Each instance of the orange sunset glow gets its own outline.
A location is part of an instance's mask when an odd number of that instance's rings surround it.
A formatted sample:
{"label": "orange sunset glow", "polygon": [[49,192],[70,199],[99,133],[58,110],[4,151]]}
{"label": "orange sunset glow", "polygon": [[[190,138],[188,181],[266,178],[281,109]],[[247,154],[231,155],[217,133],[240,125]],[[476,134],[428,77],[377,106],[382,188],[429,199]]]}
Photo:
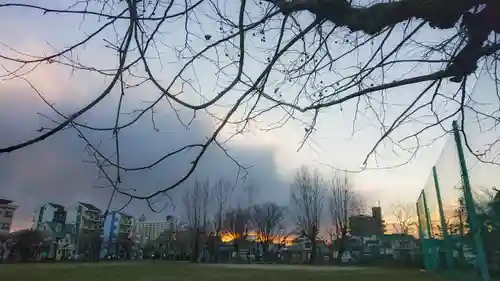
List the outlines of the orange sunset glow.
{"label": "orange sunset glow", "polygon": [[[273,243],[276,244],[281,244],[283,241],[285,245],[289,246],[293,243],[291,242],[297,237],[295,235],[291,235],[287,236],[278,236],[273,239]],[[226,243],[230,243],[231,242],[237,238],[237,235],[233,233],[223,233],[221,237],[222,242]],[[255,237],[254,241],[263,241],[258,233],[254,231],[250,231],[248,234],[248,237]]]}

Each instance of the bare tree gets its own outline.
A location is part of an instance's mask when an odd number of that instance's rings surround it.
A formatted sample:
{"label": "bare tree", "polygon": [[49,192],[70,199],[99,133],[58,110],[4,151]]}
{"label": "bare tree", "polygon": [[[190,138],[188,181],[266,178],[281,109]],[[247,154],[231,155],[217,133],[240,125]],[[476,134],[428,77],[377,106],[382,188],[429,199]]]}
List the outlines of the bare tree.
{"label": "bare tree", "polygon": [[209,206],[210,202],[209,185],[208,181],[201,182],[199,181],[195,181],[194,185],[186,188],[183,198],[183,201],[187,217],[192,239],[192,262],[198,262],[199,255],[201,248],[201,238],[205,235],[209,221]]}
{"label": "bare tree", "polygon": [[[423,145],[429,144],[442,135],[443,122],[456,118],[464,119],[477,117],[479,127],[485,124],[498,125],[495,113],[500,103],[498,76],[500,17],[499,2],[494,0],[402,0],[398,1],[324,0],[207,1],[133,0],[42,1],[28,4],[19,1],[5,0],[0,5],[0,13],[39,12],[43,17],[30,17],[30,25],[60,23],[58,19],[73,20],[78,27],[67,41],[47,38],[40,40],[47,47],[28,54],[19,46],[9,46],[8,31],[1,34],[0,77],[2,87],[18,83],[39,97],[50,112],[41,114],[43,122],[31,138],[0,146],[0,154],[12,152],[43,141],[68,128],[76,133],[98,165],[113,182],[107,186],[132,199],[153,200],[191,178],[201,160],[211,148],[222,150],[243,173],[246,169],[229,154],[227,139],[220,134],[225,128],[233,130],[234,136],[244,133],[253,125],[269,130],[280,128],[287,122],[297,121],[304,129],[303,145],[315,131],[317,120],[326,109],[342,111],[352,115],[352,132],[359,131],[360,117],[367,116],[380,130],[380,135],[371,145],[365,158],[360,160],[361,169],[377,166],[377,150],[381,145],[390,144],[405,164],[409,162]],[[205,139],[171,148],[150,162],[131,165],[126,152],[121,147],[123,133],[142,120],[150,121],[153,131],[162,132],[155,114],[165,108],[177,117],[180,125],[188,130],[195,118],[213,117],[217,124]],[[92,99],[70,111],[49,98],[55,96],[51,89],[43,88],[34,76],[52,71],[54,67],[75,77],[98,77],[86,84],[94,84]],[[160,164],[180,161],[175,156],[184,154],[188,170],[160,188],[128,190],[121,187],[124,173],[152,169]],[[109,126],[102,119],[85,121],[80,118],[105,101],[115,101]],[[491,94],[472,98],[474,85],[480,79],[490,86]],[[252,122],[271,110],[284,117],[266,122]],[[470,152],[479,157],[486,150],[477,151],[466,143]],[[219,27],[216,32],[206,26]],[[423,137],[428,130],[431,137]]]}
{"label": "bare tree", "polygon": [[224,216],[227,210],[230,206],[230,201],[233,194],[234,188],[235,190],[235,185],[228,181],[223,179],[219,179],[212,187],[211,198],[212,198],[212,202],[215,208],[213,221],[215,233],[216,235],[220,235],[224,225],[223,226],[224,220]]}
{"label": "bare tree", "polygon": [[230,201],[234,191],[235,185],[228,181],[223,179],[219,179],[212,187],[211,192],[211,196],[214,209],[213,219],[214,235],[215,236],[211,241],[214,245],[210,245],[211,253],[217,262],[218,260],[218,256],[219,240],[223,233],[224,227],[225,214],[230,206]]}
{"label": "bare tree", "polygon": [[248,208],[243,208],[239,206],[226,212],[225,217],[225,221],[224,225],[227,232],[232,237],[232,241],[236,255],[237,260],[239,261],[240,255],[240,251],[247,239],[250,231],[251,215],[251,210]]}
{"label": "bare tree", "polygon": [[242,195],[238,203],[241,208],[248,209],[252,208],[256,201],[258,197],[260,190],[260,186],[255,182],[250,180],[246,182],[246,184],[242,186],[241,190],[240,190]]}
{"label": "bare tree", "polygon": [[263,244],[264,256],[266,256],[270,245],[272,245],[276,239],[282,235],[281,231],[283,228],[281,224],[286,214],[286,208],[278,205],[275,203],[266,203],[255,205],[253,208],[252,218],[254,229],[257,233],[258,237]]}
{"label": "bare tree", "polygon": [[337,258],[340,263],[343,254],[347,248],[346,245],[348,239],[349,229],[349,218],[352,216],[361,214],[364,209],[364,204],[361,195],[355,191],[347,176],[334,175],[329,183],[328,190],[328,210],[331,225],[328,231],[331,238],[337,247]]}
{"label": "bare tree", "polygon": [[401,202],[393,205],[392,208],[393,215],[396,221],[393,225],[394,229],[396,233],[409,234],[414,231],[417,224],[416,207],[414,204]]}
{"label": "bare tree", "polygon": [[301,235],[305,236],[311,243],[311,252],[309,260],[309,263],[313,264],[314,263],[317,250],[317,239],[320,229],[321,215],[323,211],[323,204],[325,192],[325,184],[321,175],[316,170],[312,175],[309,171],[307,167],[302,167],[296,174],[294,182],[291,187],[291,210],[294,214],[296,220],[297,228]]}

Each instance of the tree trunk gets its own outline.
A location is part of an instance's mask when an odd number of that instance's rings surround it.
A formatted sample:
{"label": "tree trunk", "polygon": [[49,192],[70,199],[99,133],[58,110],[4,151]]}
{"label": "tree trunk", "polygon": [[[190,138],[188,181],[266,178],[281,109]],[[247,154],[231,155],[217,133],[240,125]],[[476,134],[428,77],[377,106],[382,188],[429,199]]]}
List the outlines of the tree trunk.
{"label": "tree trunk", "polygon": [[339,245],[338,253],[337,258],[337,263],[339,263],[339,265],[342,261],[342,256],[345,251],[345,246],[341,245]]}
{"label": "tree trunk", "polygon": [[4,253],[4,246],[5,248],[7,243],[6,242],[2,240],[1,242],[0,240],[0,263],[3,263]]}
{"label": "tree trunk", "polygon": [[339,240],[339,245],[338,250],[337,261],[339,264],[342,263],[342,258],[343,254],[346,250],[346,242],[347,238],[346,233],[342,233],[342,234]]}
{"label": "tree trunk", "polygon": [[311,250],[309,262],[310,264],[314,264],[316,256],[317,248],[316,239],[314,238],[315,239],[311,239]]}
{"label": "tree trunk", "polygon": [[237,239],[235,239],[234,242],[234,247],[236,254],[236,262],[239,263],[240,263],[240,258],[239,247]]}
{"label": "tree trunk", "polygon": [[220,243],[219,239],[220,235],[216,234],[216,236],[214,237],[210,243],[210,250],[211,258],[212,262],[219,263],[220,255],[219,251],[220,249]]}
{"label": "tree trunk", "polygon": [[200,249],[199,236],[199,232],[197,229],[194,236],[193,244],[194,242],[193,247],[194,245],[191,258],[191,262],[196,263],[198,262],[199,251]]}

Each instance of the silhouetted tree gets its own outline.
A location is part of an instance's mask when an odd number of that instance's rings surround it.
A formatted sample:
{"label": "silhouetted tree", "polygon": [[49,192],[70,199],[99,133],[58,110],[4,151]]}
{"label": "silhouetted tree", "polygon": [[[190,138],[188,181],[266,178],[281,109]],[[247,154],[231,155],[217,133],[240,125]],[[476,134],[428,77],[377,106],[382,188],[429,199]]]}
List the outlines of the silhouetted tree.
{"label": "silhouetted tree", "polygon": [[414,231],[417,225],[417,221],[416,206],[413,204],[400,202],[392,206],[392,212],[394,217],[396,221],[393,225],[396,233],[409,234]]}
{"label": "silhouetted tree", "polygon": [[224,226],[225,215],[227,211],[230,206],[231,200],[235,187],[235,185],[228,181],[223,179],[219,179],[211,188],[211,197],[214,208],[213,222],[214,230],[214,236],[219,237],[219,238],[213,238],[208,241],[213,244],[209,245],[211,252],[214,259],[218,262],[218,253],[220,238],[223,234]]}
{"label": "silhouetted tree", "polygon": [[334,175],[327,186],[327,196],[328,204],[327,206],[331,224],[329,230],[330,234],[335,240],[335,244],[338,252],[337,259],[340,263],[343,254],[347,248],[347,244],[349,231],[349,218],[352,216],[362,214],[364,207],[364,203],[360,194],[355,190],[353,185],[349,181],[347,176]]}
{"label": "silhouetted tree", "polygon": [[241,247],[248,237],[251,225],[251,209],[238,207],[230,210],[225,214],[225,218],[224,223],[226,231],[232,237],[232,241],[236,254],[237,262],[240,258],[240,253]]}
{"label": "silhouetted tree", "polygon": [[45,235],[41,232],[36,230],[22,230],[12,235],[13,243],[14,243],[11,249],[11,255],[15,255],[23,262],[35,259],[41,248],[43,247]]}
{"label": "silhouetted tree", "polygon": [[309,261],[312,265],[314,263],[317,251],[317,239],[320,229],[321,215],[323,211],[323,205],[325,193],[325,183],[321,175],[316,170],[312,175],[309,171],[307,167],[302,167],[297,173],[295,177],[294,182],[291,187],[291,202],[290,209],[295,219],[299,233],[309,239],[311,243],[311,251]]}
{"label": "silhouetted tree", "polygon": [[262,203],[254,206],[252,212],[252,218],[254,229],[257,233],[258,237],[260,241],[263,245],[264,256],[267,257],[269,246],[273,244],[276,239],[281,235],[284,235],[280,231],[284,228],[281,224],[286,214],[286,208],[278,205],[275,203]]}
{"label": "silhouetted tree", "polygon": [[186,188],[183,198],[184,205],[187,216],[192,242],[191,262],[198,262],[201,249],[201,239],[206,233],[209,221],[209,212],[210,196],[209,191],[210,185],[208,181],[201,182],[196,180],[193,186]]}

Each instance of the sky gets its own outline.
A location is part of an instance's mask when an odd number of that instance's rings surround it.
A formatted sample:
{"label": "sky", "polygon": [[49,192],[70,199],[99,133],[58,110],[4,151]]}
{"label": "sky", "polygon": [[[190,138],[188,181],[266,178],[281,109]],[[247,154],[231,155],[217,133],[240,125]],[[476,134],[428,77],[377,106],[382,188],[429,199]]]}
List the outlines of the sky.
{"label": "sky", "polygon": [[[284,111],[279,108],[258,117],[243,134],[230,138],[237,128],[227,125],[218,137],[219,142],[231,138],[225,145],[232,158],[248,168],[248,177],[245,183],[258,186],[257,201],[274,201],[286,205],[289,201],[289,187],[297,170],[304,165],[320,171],[328,178],[333,176],[337,169],[357,170],[382,132],[373,115],[365,106],[356,125],[352,125],[355,103],[351,102],[340,107],[333,107],[321,112],[312,136],[300,150],[305,126],[299,120],[290,120],[285,126],[267,132],[265,128],[283,116]],[[19,207],[15,217],[13,229],[30,226],[34,207],[48,201],[68,206],[77,201],[88,201],[104,209],[111,193],[110,188],[102,188],[97,166],[89,162],[92,158],[85,150],[85,143],[73,129],[69,128],[44,141],[12,153],[0,155],[0,196],[14,200]],[[120,131],[121,164],[130,167],[146,165],[165,154],[186,144],[206,140],[219,123],[213,116],[222,117],[241,92],[234,88],[226,97],[208,111],[199,111],[187,130],[178,120],[189,121],[193,112],[176,105],[176,113],[165,100],[156,105],[154,114],[148,113],[130,128]],[[0,55],[24,56],[11,50],[36,56],[45,56],[77,42],[104,23],[107,19],[91,16],[44,14],[34,9],[1,7],[0,12]],[[410,163],[394,169],[371,169],[348,175],[369,206],[382,204],[385,216],[390,216],[390,205],[401,202],[414,204],[447,140],[442,138],[430,145],[421,148]],[[45,116],[61,120],[39,97],[26,81],[19,79],[5,79],[0,77],[0,147],[6,147],[39,135],[38,128],[54,126]],[[66,115],[74,112],[103,92],[111,78],[96,73],[78,70],[56,63],[44,63],[23,76],[48,100]],[[125,211],[138,216],[144,212],[150,219],[163,218],[168,213],[182,214],[182,188],[197,179],[215,181],[221,178],[236,182],[238,167],[221,149],[213,144],[203,157],[193,176],[186,183],[155,200],[155,209],[166,207],[160,214],[151,212],[145,202],[136,200]],[[145,196],[173,183],[185,174],[194,156],[194,151],[189,151],[165,161],[151,169],[122,173],[122,188],[138,195]],[[187,71],[184,83],[176,82],[172,89],[183,92],[179,97],[194,103],[203,101],[195,90],[202,89],[204,95],[214,97],[221,88],[221,84],[227,85],[236,65],[228,65],[228,74],[217,80],[218,69],[208,63],[218,55],[222,65],[230,60],[219,54],[211,52],[206,59]],[[182,46],[184,35],[182,22],[166,22],[154,52],[160,59],[151,59],[151,68],[162,84],[167,85],[179,70],[184,60],[177,57],[173,47]],[[126,22],[122,21],[70,54],[73,59],[96,68],[115,67],[118,58],[105,39],[116,42],[116,33],[124,35]],[[110,95],[95,107],[78,118],[78,122],[99,127],[113,127],[119,93],[116,86]],[[123,123],[137,116],[135,109],[144,107],[161,93],[150,82],[128,90],[120,117]],[[191,45],[199,49],[205,44],[203,34],[211,34],[211,42],[218,39],[219,22],[213,18],[214,13],[209,4],[200,6],[199,17],[192,17],[201,24],[194,24],[189,31],[201,37],[192,39]],[[258,63],[259,57],[266,58],[269,48],[277,41],[271,30],[267,35],[266,42],[248,37],[249,53],[245,72],[256,77],[267,63]],[[385,123],[389,123],[421,86],[396,88],[386,93],[390,100]],[[370,167],[381,167],[397,165],[406,161],[408,155],[401,151],[393,152],[394,146],[384,144],[379,151],[377,163],[371,158]],[[334,70],[322,74],[325,81],[338,79],[340,71],[349,75],[354,64],[369,57],[368,53],[358,53],[338,64]],[[114,141],[110,132],[84,132],[93,144],[102,144],[102,151],[111,155]],[[26,0],[18,3],[55,7],[67,7],[74,2],[67,0]],[[403,137],[421,128],[425,122],[414,121],[406,124],[394,136]],[[278,72],[270,80],[278,86],[283,95],[292,98],[298,86],[276,84],[280,77]],[[447,33],[437,35],[427,28],[419,36],[429,41],[438,40]],[[422,71],[403,67],[387,70],[387,76]],[[112,209],[120,208],[128,199],[120,194],[113,200]],[[220,4],[234,18],[238,10],[230,4]],[[250,1],[249,14],[259,14],[258,5]],[[1,64],[11,70],[17,65],[2,59]],[[478,84],[478,91],[490,90],[491,84]],[[429,139],[440,134],[440,127],[427,134]],[[131,84],[139,78],[126,75]],[[310,120],[312,115],[307,113],[299,117]],[[228,49],[228,57],[233,58],[234,50]],[[114,13],[125,7],[116,4]],[[300,20],[306,22],[309,18],[305,15]],[[445,121],[444,126],[450,128],[451,124]],[[145,75],[143,68],[136,72]],[[83,8],[81,3],[73,9]],[[240,111],[235,115],[242,116],[244,112]]]}

